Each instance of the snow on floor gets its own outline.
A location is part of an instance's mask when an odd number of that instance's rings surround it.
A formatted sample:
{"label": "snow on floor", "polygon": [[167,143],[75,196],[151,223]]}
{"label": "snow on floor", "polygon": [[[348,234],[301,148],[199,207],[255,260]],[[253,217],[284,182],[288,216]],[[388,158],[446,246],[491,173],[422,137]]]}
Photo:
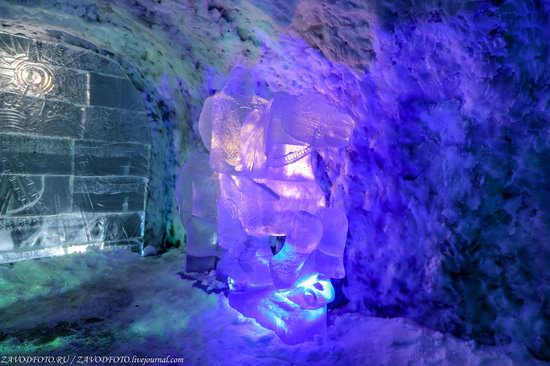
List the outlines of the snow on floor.
{"label": "snow on floor", "polygon": [[183,365],[396,365],[508,365],[525,363],[511,360],[502,349],[477,347],[474,343],[422,328],[404,319],[380,319],[350,313],[337,315],[325,336],[299,346],[286,346],[271,332],[260,327],[252,320],[244,318],[229,307],[223,294],[209,294],[193,286],[193,282],[182,279],[178,273],[184,268],[184,254],[175,250],[161,256],[143,258],[124,249],[102,252],[91,250],[84,254],[75,254],[63,257],[35,260],[0,266],[0,355],[116,355],[150,357],[184,357]]}

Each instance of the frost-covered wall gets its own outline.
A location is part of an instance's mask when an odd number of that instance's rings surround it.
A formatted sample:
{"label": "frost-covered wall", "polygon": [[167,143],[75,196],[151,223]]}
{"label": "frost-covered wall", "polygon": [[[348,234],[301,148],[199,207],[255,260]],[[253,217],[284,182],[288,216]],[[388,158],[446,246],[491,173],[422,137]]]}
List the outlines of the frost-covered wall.
{"label": "frost-covered wall", "polygon": [[542,35],[549,30],[548,10],[534,3],[517,1],[499,4],[484,2],[464,7],[450,5],[443,7],[426,4],[417,8],[375,6],[376,21],[370,23],[372,45],[375,56],[361,82],[364,111],[358,108],[364,128],[357,135],[348,160],[347,176],[343,183],[349,205],[350,232],[347,271],[350,275],[345,290],[351,307],[379,315],[405,315],[426,324],[489,344],[517,341],[539,357],[549,358],[549,295],[550,273],[547,268],[550,255],[549,156],[549,95],[548,40]]}
{"label": "frost-covered wall", "polygon": [[348,276],[343,288],[350,309],[385,316],[405,315],[425,324],[485,343],[516,343],[538,357],[549,358],[549,273],[546,268],[549,253],[550,222],[548,110],[549,98],[548,37],[550,7],[546,1],[395,1],[325,0],[175,1],[29,0],[0,2],[3,27],[82,45],[118,60],[143,92],[148,110],[149,125],[154,143],[146,235],[150,242],[177,243],[184,235],[176,219],[173,196],[176,175],[189,149],[203,149],[197,138],[196,123],[203,100],[222,86],[230,67],[239,59],[252,67],[257,93],[265,97],[281,89],[298,95],[315,88],[351,113],[360,122],[350,147],[331,159],[318,155],[318,176],[328,198],[346,201],[350,226],[346,254]]}

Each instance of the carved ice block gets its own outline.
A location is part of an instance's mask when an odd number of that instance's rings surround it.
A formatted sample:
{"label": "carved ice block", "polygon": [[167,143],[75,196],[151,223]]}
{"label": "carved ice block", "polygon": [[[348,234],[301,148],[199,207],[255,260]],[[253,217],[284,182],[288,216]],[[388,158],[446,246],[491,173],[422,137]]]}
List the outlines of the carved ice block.
{"label": "carved ice block", "polygon": [[43,249],[60,247],[60,245],[67,246],[91,244],[118,243],[139,243],[143,234],[143,212],[120,214],[61,214],[50,216],[16,217],[0,218],[0,260],[18,260],[29,256],[29,252]]}
{"label": "carved ice block", "polygon": [[209,257],[217,255],[217,235],[215,222],[197,217],[192,217],[185,226],[187,234],[186,247],[186,254],[195,257]]}
{"label": "carved ice block", "polygon": [[0,134],[0,172],[4,174],[49,174],[68,175],[72,174],[73,154],[74,144],[73,140],[65,139],[38,137],[33,137],[21,135]]}
{"label": "carved ice block", "polygon": [[234,98],[222,92],[212,97],[211,105],[212,137],[210,151],[210,164],[216,171],[224,171],[228,169],[226,167],[236,168],[239,164],[239,158],[240,150],[239,141],[240,137],[241,121],[245,116],[245,112],[242,105]]}
{"label": "carved ice block", "polygon": [[240,154],[241,150],[241,129],[250,112],[262,108],[267,104],[266,100],[254,95],[251,77],[246,69],[237,67],[232,74],[228,82],[222,91],[208,98],[205,102],[201,114],[198,127],[202,140],[210,152],[210,164],[214,170],[219,172],[241,170]]}
{"label": "carved ice block", "polygon": [[37,135],[61,137],[80,138],[83,130],[82,119],[83,108],[68,103],[25,96],[11,93],[0,93],[0,128],[1,132],[21,133]]}
{"label": "carved ice block", "polygon": [[209,219],[216,220],[217,215],[216,210],[216,204],[219,193],[217,174],[212,171],[208,163],[208,154],[192,153],[188,159],[185,165],[181,170],[176,183],[176,199],[183,224],[193,216]]}
{"label": "carved ice block", "polygon": [[143,212],[136,212],[132,213],[118,213],[104,214],[104,221],[105,233],[103,241],[120,241],[132,239],[139,239],[143,236],[144,214]]}
{"label": "carved ice block", "polygon": [[127,78],[122,78],[94,73],[90,73],[90,79],[89,83],[90,87],[89,98],[89,104],[95,106],[99,106],[132,110],[134,109],[143,108],[143,99],[141,95]]}
{"label": "carved ice block", "polygon": [[138,177],[127,177],[122,176],[118,177],[74,177],[74,200],[73,211],[77,212],[81,211],[88,212],[115,212],[142,211],[144,208],[147,179]]}
{"label": "carved ice block", "polygon": [[136,142],[149,144],[150,140],[149,135],[146,128],[147,124],[147,115],[143,112],[138,112],[131,110],[115,109],[96,106],[90,106],[85,109],[85,117],[83,138],[90,140],[117,141],[118,142]]}
{"label": "carved ice block", "polygon": [[50,65],[73,69],[99,72],[101,73],[124,77],[125,73],[118,65],[107,58],[96,53],[82,48],[68,46],[32,40],[26,37],[13,35],[6,33],[0,33],[0,57],[26,55],[30,61]]}
{"label": "carved ice block", "polygon": [[72,202],[71,195],[71,178],[67,176],[16,175],[4,174],[0,176],[0,217],[22,216],[45,215],[53,215],[70,211]]}
{"label": "carved ice block", "polygon": [[65,225],[62,215],[55,216],[33,217],[11,218],[0,219],[0,239],[3,243],[4,250],[0,249],[0,251],[25,251],[58,246],[65,243],[67,238],[66,236]]}
{"label": "carved ice block", "polygon": [[75,174],[83,176],[122,175],[143,176],[147,176],[149,167],[149,157],[150,153],[148,145],[129,143],[77,140],[75,143]]}
{"label": "carved ice block", "polygon": [[348,226],[348,221],[343,209],[335,208],[325,208],[319,212],[319,217],[323,224],[323,235],[315,253],[315,267],[317,271],[332,278],[339,279],[343,278],[345,274],[343,259],[345,246],[347,238]]}
{"label": "carved ice block", "polygon": [[118,65],[107,58],[90,51],[80,48],[72,47],[68,47],[64,45],[48,43],[37,41],[33,45],[36,49],[30,52],[30,59],[37,62],[73,69],[83,70],[102,73],[121,77],[125,77],[125,73]]}
{"label": "carved ice block", "polygon": [[98,243],[124,240],[142,237],[144,216],[143,212],[123,213],[112,213],[108,214],[102,213],[90,213],[82,212],[80,213],[71,213],[63,214],[55,218],[63,224],[64,234],[61,240],[66,244],[79,244]]}
{"label": "carved ice block", "polygon": [[334,147],[339,148],[345,146],[348,142],[354,127],[354,121],[348,114],[329,104],[324,97],[318,94],[307,94],[303,96],[294,96],[287,93],[277,93],[273,100],[269,112],[273,121],[277,121],[279,123],[271,123],[268,135],[268,145],[273,148],[282,143],[288,143],[293,140],[297,143],[301,143],[316,148]]}
{"label": "carved ice block", "polygon": [[275,290],[271,288],[257,291],[240,291],[236,289],[229,293],[229,304],[246,316],[254,318],[263,326],[273,330],[286,344],[294,344],[313,339],[315,335],[324,333],[326,329],[326,304],[334,300],[334,290],[328,279],[314,274],[306,277],[292,289],[286,290]]}
{"label": "carved ice block", "polygon": [[[82,105],[87,104],[87,95],[85,86],[87,86],[87,78],[86,74],[76,71],[40,64],[35,64],[25,61],[24,65],[19,68],[25,67],[26,71],[18,71],[18,66],[11,65],[14,67],[13,71],[0,73],[0,90],[7,92],[16,93],[31,97],[36,97],[50,99]],[[15,59],[13,63],[21,63]]]}

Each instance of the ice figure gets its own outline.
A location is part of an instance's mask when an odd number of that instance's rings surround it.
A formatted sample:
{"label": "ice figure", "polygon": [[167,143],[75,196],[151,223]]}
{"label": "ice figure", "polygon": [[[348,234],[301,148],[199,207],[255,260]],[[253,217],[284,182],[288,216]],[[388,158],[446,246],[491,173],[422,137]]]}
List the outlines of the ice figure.
{"label": "ice figure", "polygon": [[[342,208],[335,205],[328,207],[324,195],[315,179],[310,152],[323,148],[327,154],[346,145],[354,128],[354,122],[349,115],[328,103],[321,95],[294,96],[287,93],[278,93],[269,101],[254,95],[250,76],[244,67],[236,67],[224,90],[206,99],[199,121],[199,131],[205,145],[210,151],[209,165],[217,174],[220,189],[217,201],[217,221],[218,242],[224,252],[217,271],[227,275],[230,288],[229,301],[232,306],[246,316],[253,317],[262,325],[273,330],[286,342],[292,344],[310,339],[326,327],[326,304],[333,300],[335,294],[329,279],[344,277],[343,254],[347,232],[347,220]],[[285,242],[279,250],[272,250],[277,238]]]}

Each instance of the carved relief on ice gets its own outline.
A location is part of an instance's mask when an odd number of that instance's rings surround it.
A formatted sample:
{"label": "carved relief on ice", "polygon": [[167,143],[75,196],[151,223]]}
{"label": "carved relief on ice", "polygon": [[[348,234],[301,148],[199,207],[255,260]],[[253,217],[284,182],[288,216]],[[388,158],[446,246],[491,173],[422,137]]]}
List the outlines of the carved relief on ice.
{"label": "carved relief on ice", "polygon": [[147,184],[150,168],[150,143],[141,96],[117,64],[91,51],[44,42],[0,32],[0,262],[16,260],[61,252],[48,249],[87,244],[114,244],[141,243],[143,236],[144,214]]}

